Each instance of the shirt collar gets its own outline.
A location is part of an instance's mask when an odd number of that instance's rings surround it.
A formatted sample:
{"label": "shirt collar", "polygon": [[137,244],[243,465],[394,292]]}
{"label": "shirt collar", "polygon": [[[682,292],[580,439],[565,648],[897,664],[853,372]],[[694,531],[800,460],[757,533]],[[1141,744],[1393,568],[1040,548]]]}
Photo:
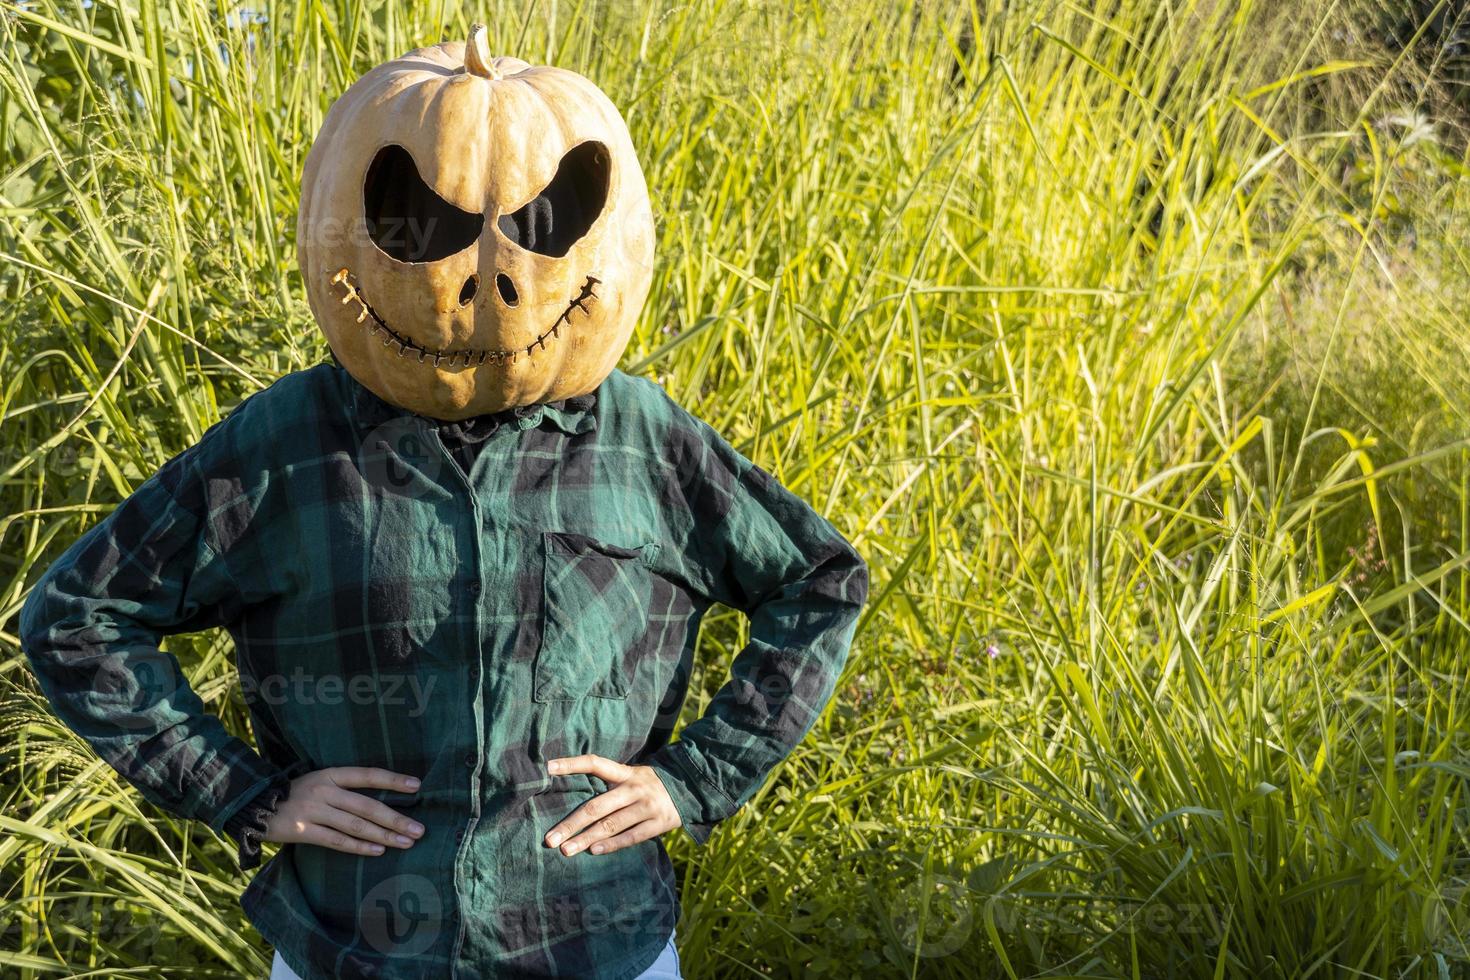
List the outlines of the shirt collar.
{"label": "shirt collar", "polygon": [[[570,435],[577,435],[596,428],[596,419],[592,410],[596,401],[596,392],[552,402],[524,406],[504,412],[505,421],[523,431],[544,422]],[[355,420],[363,429],[370,429],[392,419],[416,414],[385,401],[355,379],[343,368],[337,367],[351,393],[352,409]],[[425,418],[432,423],[439,421]]]}

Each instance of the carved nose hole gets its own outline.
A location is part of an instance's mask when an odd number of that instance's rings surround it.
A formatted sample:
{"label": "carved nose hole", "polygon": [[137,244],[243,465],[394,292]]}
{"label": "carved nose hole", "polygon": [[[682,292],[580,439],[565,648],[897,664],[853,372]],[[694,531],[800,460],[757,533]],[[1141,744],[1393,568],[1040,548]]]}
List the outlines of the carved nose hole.
{"label": "carved nose hole", "polygon": [[472,301],[477,292],[479,279],[478,274],[468,277],[463,285],[459,295],[459,306],[463,307]]}
{"label": "carved nose hole", "polygon": [[496,286],[501,298],[508,307],[515,307],[518,303],[518,295],[514,285],[510,278],[502,272],[496,275]]}

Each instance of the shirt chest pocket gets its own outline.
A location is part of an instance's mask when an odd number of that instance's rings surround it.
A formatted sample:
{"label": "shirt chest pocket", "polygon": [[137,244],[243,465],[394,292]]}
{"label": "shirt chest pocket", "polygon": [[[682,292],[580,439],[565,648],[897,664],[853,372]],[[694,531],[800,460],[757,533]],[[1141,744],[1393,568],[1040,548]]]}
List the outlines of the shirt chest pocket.
{"label": "shirt chest pocket", "polygon": [[587,697],[626,699],[640,642],[646,634],[652,582],[650,564],[657,552],[657,544],[634,549],[605,544],[587,536],[565,532],[543,532],[544,575],[543,580],[542,634],[534,670],[534,697],[537,702],[574,701]]}

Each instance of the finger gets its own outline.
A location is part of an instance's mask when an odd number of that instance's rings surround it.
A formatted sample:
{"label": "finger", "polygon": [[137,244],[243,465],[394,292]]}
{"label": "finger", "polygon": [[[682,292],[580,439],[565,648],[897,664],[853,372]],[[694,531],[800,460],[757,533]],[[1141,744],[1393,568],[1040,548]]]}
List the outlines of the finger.
{"label": "finger", "polygon": [[586,754],[577,756],[555,759],[548,761],[548,772],[554,775],[561,775],[573,773],[584,773],[594,775],[609,783],[619,783],[628,779],[632,774],[632,767],[595,754]]}
{"label": "finger", "polygon": [[556,847],[563,841],[597,821],[637,801],[638,797],[634,788],[621,786],[594,797],[583,804],[547,832],[544,839],[548,847]]}
{"label": "finger", "polygon": [[320,846],[345,853],[369,856],[377,856],[383,854],[385,850],[384,845],[354,838],[338,830],[319,824],[313,824],[307,827],[301,838],[301,842]]}
{"label": "finger", "polygon": [[354,838],[404,849],[415,843],[413,838],[396,832],[357,815],[324,804],[312,812],[312,818],[317,824],[336,829]]}
{"label": "finger", "polygon": [[342,789],[334,789],[324,798],[324,802],[339,810],[348,812],[371,821],[375,824],[414,838],[421,837],[425,829],[422,825],[410,818],[399,813],[383,803],[365,795]]}
{"label": "finger", "polygon": [[618,834],[595,843],[589,849],[591,854],[605,854],[614,852],[654,838],[672,828],[662,827],[657,820],[644,820]]}
{"label": "finger", "polygon": [[329,768],[324,771],[333,784],[341,788],[368,788],[414,792],[419,788],[420,782],[416,777],[373,767],[346,766]]}
{"label": "finger", "polygon": [[651,814],[646,806],[632,804],[596,821],[574,837],[562,844],[560,850],[565,856],[571,856],[587,848],[595,843],[612,837],[650,818]]}

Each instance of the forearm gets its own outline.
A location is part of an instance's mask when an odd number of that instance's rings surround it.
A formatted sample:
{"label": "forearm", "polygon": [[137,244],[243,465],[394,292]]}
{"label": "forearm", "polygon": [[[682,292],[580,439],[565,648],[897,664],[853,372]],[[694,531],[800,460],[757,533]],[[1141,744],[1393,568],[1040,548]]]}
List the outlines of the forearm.
{"label": "forearm", "polygon": [[662,496],[672,522],[682,523],[681,548],[673,549],[670,573],[704,600],[743,611],[750,617],[750,639],[731,665],[731,675],[702,715],[683,730],[678,740],[652,753],[647,762],[661,778],[691,837],[702,843],[716,822],[729,816],[754,795],[774,767],[800,743],[825,708],[843,668],[868,588],[868,566],[840,532],[774,477],[738,452],[710,427],[664,398],[669,423],[658,441],[670,475]]}
{"label": "forearm", "polygon": [[201,630],[228,621],[237,608],[238,590],[219,555],[207,541],[199,504],[181,506],[176,491],[189,492],[188,467],[177,457],[55,561],[28,596],[20,615],[21,642],[40,686],[60,719],[152,802],[180,816],[203,820],[219,831],[236,809],[266,786],[279,772],[244,741],[228,732],[191,689],[175,658],[159,647],[164,635]]}
{"label": "forearm", "polygon": [[655,752],[649,760],[665,783],[692,838],[702,843],[715,823],[731,815],[759,789],[773,768],[803,740],[823,711],[841,674],[867,587],[867,570],[859,556],[843,543],[805,577],[785,587],[751,612],[751,638],[732,663],[731,674],[703,714],[682,731],[679,740]]}
{"label": "forearm", "polygon": [[262,789],[277,772],[245,742],[227,731],[217,717],[209,713],[182,675],[176,659],[158,647],[156,638],[136,636],[94,616],[85,624],[70,623],[57,607],[65,602],[53,594],[50,600],[37,591],[22,610],[23,646],[39,685],[59,718],[148,800],[176,815],[205,821],[218,831],[237,806]]}
{"label": "forearm", "polygon": [[242,869],[248,870],[257,866],[261,858],[261,846],[266,837],[269,822],[281,803],[289,797],[291,784],[289,775],[282,771],[262,789],[243,803],[222,824],[222,832],[234,841],[237,847],[237,858]]}

